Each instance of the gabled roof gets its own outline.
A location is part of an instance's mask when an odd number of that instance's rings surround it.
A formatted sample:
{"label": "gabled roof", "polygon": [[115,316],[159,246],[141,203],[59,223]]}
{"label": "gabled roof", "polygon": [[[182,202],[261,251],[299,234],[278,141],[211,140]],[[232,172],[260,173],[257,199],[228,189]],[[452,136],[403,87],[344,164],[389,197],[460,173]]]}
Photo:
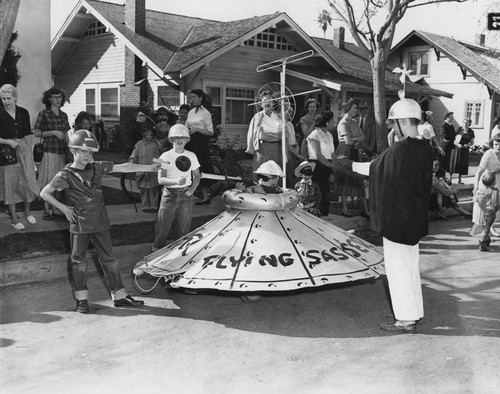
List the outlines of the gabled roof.
{"label": "gabled roof", "polygon": [[[331,70],[311,70],[310,72],[320,75],[324,78],[329,80],[341,82],[342,84],[351,83],[360,85],[364,85],[371,90],[373,85],[371,65],[357,45],[347,42],[344,43],[344,48],[339,48],[332,44],[332,40],[320,38],[313,38],[323,49],[330,56],[336,59],[344,73],[336,73]],[[406,90],[409,94],[453,97],[453,94],[441,90],[433,89],[428,86],[406,81]],[[385,85],[387,91],[396,92],[401,88],[401,83],[398,76],[387,68],[385,77],[386,81]]]}
{"label": "gabled roof", "polygon": [[[334,59],[329,58],[315,42],[285,13],[277,13],[235,21],[224,22],[177,15],[146,9],[146,32],[141,34],[136,33],[125,25],[125,5],[92,0],[80,0],[70,16],[52,43],[52,50],[57,52],[58,48],[73,41],[74,45],[86,26],[81,24],[79,29],[71,35],[69,28],[70,24],[77,24],[86,10],[114,33],[125,41],[125,45],[131,49],[137,56],[146,62],[158,74],[186,74],[209,62],[214,58],[239,45],[256,34],[270,27],[284,28],[293,36],[294,44],[298,42],[307,50],[312,48],[315,52],[319,52],[328,64],[335,69],[341,70]],[[78,14],[79,18],[74,17]]]}
{"label": "gabled roof", "polygon": [[[452,38],[418,30],[414,30],[399,42],[391,51],[392,54],[399,49],[412,38],[416,36],[435,49],[436,52],[441,52],[461,67],[464,73],[468,72],[474,76],[477,80],[487,85],[490,93],[495,92],[500,93],[500,69],[487,59],[489,57],[484,55],[487,50],[487,48],[471,44],[465,44]],[[497,52],[491,49],[492,54]]]}

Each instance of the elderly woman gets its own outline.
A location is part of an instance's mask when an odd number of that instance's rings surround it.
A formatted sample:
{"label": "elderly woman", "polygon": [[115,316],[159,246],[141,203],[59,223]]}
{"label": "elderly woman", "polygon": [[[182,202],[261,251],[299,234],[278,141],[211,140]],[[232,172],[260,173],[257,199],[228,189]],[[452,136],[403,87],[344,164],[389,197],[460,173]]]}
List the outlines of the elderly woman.
{"label": "elderly woman", "polygon": [[[206,102],[206,95],[204,91],[200,89],[194,89],[189,92],[189,98],[192,108],[189,112],[185,124],[189,131],[190,135],[190,140],[186,145],[186,149],[195,153],[200,164],[200,171],[213,174],[214,170],[212,165],[208,143],[209,139],[214,133],[212,118],[211,113],[203,106]],[[201,180],[200,185],[202,192],[202,200],[194,204],[197,205],[210,204],[210,197],[208,192],[208,188],[213,181]]]}
{"label": "elderly woman", "polygon": [[265,161],[272,160],[277,163],[282,163],[282,148],[281,143],[282,131],[281,120],[277,113],[273,110],[274,102],[272,93],[268,91],[264,91],[258,98],[262,108],[262,110],[254,115],[250,123],[247,135],[247,147],[246,152],[253,155],[253,171],[256,171]]}
{"label": "elderly woman", "polygon": [[458,183],[463,185],[462,179],[462,175],[468,175],[469,165],[469,149],[474,143],[475,133],[470,127],[471,121],[468,117],[463,122],[463,127],[459,127],[454,142],[456,148],[452,151],[450,165],[450,183],[451,183],[453,174],[458,173]]}
{"label": "elderly woman", "polygon": [[[357,103],[352,98],[342,106],[344,115],[337,127],[339,142],[336,153],[340,157],[345,157],[354,161],[359,161],[359,155],[358,146],[365,138],[364,134],[359,127],[357,122],[353,119],[358,113]],[[335,173],[336,179],[336,187],[341,197],[342,206],[341,211],[342,216],[350,217],[352,216],[347,207],[347,196],[359,196],[362,204],[362,209],[361,216],[369,217],[367,204],[365,194],[364,177],[349,170],[341,169],[337,168]]]}
{"label": "elderly woman", "polygon": [[[482,174],[487,170],[488,170],[496,175],[495,182],[495,187],[500,190],[500,133],[496,133],[490,140],[489,143],[490,149],[485,152],[482,157],[475,175],[474,182],[474,195],[476,194]],[[474,202],[473,213],[473,219],[474,223],[480,210],[477,202]],[[493,225],[491,228],[491,235],[499,238],[500,235]],[[497,223],[500,218],[500,211],[497,215]]]}
{"label": "elderly woman", "polygon": [[[38,180],[38,185],[42,188],[49,183],[58,172],[64,168],[68,152],[68,148],[67,144],[68,138],[67,133],[70,128],[67,114],[61,110],[65,100],[65,94],[57,88],[53,87],[43,93],[42,102],[47,108],[39,112],[34,128],[34,134],[38,137],[43,138],[44,155],[40,167],[40,172]],[[52,212],[49,203],[44,202],[44,209],[43,220],[53,220]]]}
{"label": "elderly woman", "polygon": [[30,213],[30,204],[39,195],[40,190],[36,181],[35,167],[30,146],[25,137],[31,135],[31,126],[29,114],[27,110],[16,105],[18,95],[17,90],[13,85],[6,84],[0,87],[0,97],[3,105],[0,109],[0,154],[12,157],[12,164],[0,165],[0,198],[9,208],[11,219],[11,227],[16,230],[22,230],[26,228],[19,220],[16,213],[16,204],[24,201],[24,211],[27,223],[34,225],[37,221]]}
{"label": "elderly woman", "polygon": [[328,216],[329,212],[329,201],[327,197],[330,190],[330,177],[332,174],[333,165],[332,164],[332,156],[335,152],[333,136],[328,130],[329,124],[333,117],[333,112],[328,112],[316,115],[315,120],[315,129],[311,132],[307,138],[307,144],[309,160],[315,163],[312,179],[318,184],[322,197],[319,209],[320,216]]}

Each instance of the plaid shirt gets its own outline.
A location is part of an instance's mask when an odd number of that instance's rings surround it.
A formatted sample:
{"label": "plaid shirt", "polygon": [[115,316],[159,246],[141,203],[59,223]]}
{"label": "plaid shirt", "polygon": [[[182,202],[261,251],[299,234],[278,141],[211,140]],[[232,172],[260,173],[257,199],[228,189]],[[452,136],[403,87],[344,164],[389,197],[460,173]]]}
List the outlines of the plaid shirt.
{"label": "plaid shirt", "polygon": [[[42,131],[58,130],[66,133],[70,128],[67,114],[63,111],[59,111],[59,115],[57,115],[50,109],[46,109],[39,112],[34,128],[34,129]],[[42,133],[44,152],[60,154],[67,154],[68,152],[67,142],[61,140],[54,136],[44,136]]]}

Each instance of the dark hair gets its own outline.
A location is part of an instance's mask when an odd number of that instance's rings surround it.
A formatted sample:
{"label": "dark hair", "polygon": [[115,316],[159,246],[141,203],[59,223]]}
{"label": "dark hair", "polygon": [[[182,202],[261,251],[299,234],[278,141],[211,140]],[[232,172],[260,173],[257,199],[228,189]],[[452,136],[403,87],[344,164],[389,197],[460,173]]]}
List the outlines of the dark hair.
{"label": "dark hair", "polygon": [[317,109],[318,109],[320,105],[318,101],[316,99],[312,98],[311,98],[307,100],[305,106],[305,110],[308,111],[308,108],[311,103],[316,103],[317,107]]}
{"label": "dark hair", "polygon": [[205,92],[201,89],[194,89],[190,90],[190,93],[195,95],[200,98],[201,98],[201,105],[204,105],[206,102],[206,96]]}
{"label": "dark hair", "polygon": [[342,105],[342,110],[346,113],[351,109],[353,105],[357,105],[357,102],[352,98],[347,101],[347,102]]}
{"label": "dark hair", "polygon": [[492,136],[488,143],[489,147],[492,148],[493,148],[493,142],[495,141],[500,142],[500,133],[496,133],[496,134]]}
{"label": "dark hair", "polygon": [[64,92],[57,88],[53,87],[44,92],[42,98],[42,103],[46,106],[46,110],[51,108],[50,95],[55,95],[62,94],[61,107],[64,105],[65,101],[65,96]]}
{"label": "dark hair", "polygon": [[495,117],[493,120],[493,126],[495,126],[499,124],[500,122],[500,117]]}
{"label": "dark hair", "polygon": [[326,127],[333,117],[333,113],[330,111],[326,112],[324,112],[316,115],[314,119],[315,128],[316,127]]}
{"label": "dark hair", "polygon": [[435,174],[437,178],[444,178],[446,175],[446,171],[444,169],[440,168],[436,171],[436,173]]}
{"label": "dark hair", "polygon": [[190,107],[188,104],[182,104],[179,108],[179,113],[182,110],[187,110],[189,112],[191,108]]}
{"label": "dark hair", "polygon": [[83,120],[86,119],[90,122],[92,122],[92,118],[91,118],[90,114],[84,111],[80,111],[82,112],[79,112],[75,119],[74,126],[75,130],[81,128],[80,126]]}
{"label": "dark hair", "polygon": [[444,117],[444,119],[448,118],[449,116],[454,114],[454,112],[447,112]]}

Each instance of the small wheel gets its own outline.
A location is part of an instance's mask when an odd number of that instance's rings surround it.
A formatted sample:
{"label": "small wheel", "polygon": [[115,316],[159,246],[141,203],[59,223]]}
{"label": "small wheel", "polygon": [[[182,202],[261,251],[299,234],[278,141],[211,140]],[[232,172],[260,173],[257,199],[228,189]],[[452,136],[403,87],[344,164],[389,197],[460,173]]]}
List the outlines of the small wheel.
{"label": "small wheel", "polygon": [[246,303],[255,303],[260,301],[262,297],[261,295],[251,294],[242,294],[244,295],[240,295],[241,300]]}
{"label": "small wheel", "polygon": [[144,273],[140,275],[136,275],[132,272],[132,284],[135,290],[139,293],[143,295],[149,294],[155,289],[161,278],[157,278],[151,275]]}

